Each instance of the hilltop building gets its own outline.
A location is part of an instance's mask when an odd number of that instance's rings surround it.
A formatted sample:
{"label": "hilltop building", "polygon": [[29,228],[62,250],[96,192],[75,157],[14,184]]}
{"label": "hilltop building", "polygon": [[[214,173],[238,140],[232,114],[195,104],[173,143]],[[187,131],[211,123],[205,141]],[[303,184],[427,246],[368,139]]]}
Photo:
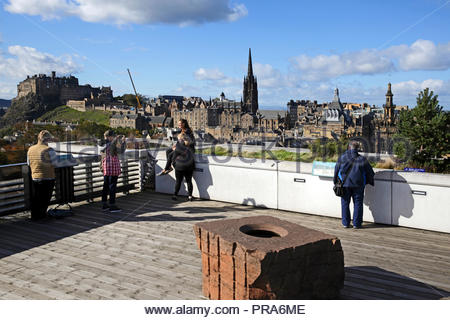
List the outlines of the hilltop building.
{"label": "hilltop building", "polygon": [[57,77],[55,71],[52,71],[51,77],[44,74],[35,75],[31,77],[29,76],[23,81],[19,83],[17,87],[18,93],[16,99],[26,96],[31,93],[40,97],[44,103],[59,104],[65,104],[70,100],[82,100],[86,98],[100,98],[103,100],[107,100],[112,101],[112,92],[111,87],[93,87],[89,85],[79,85],[77,78],[73,76],[67,77]]}

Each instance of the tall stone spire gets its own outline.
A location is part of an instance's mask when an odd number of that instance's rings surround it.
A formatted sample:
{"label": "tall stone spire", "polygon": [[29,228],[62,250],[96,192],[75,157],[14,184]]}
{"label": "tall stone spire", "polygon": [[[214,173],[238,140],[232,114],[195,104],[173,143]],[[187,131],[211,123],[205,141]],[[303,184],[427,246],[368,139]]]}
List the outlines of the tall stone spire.
{"label": "tall stone spire", "polygon": [[393,94],[391,90],[391,83],[388,83],[388,89],[386,95],[386,105],[390,107],[393,105]]}
{"label": "tall stone spire", "polygon": [[244,77],[243,90],[243,104],[242,111],[254,114],[258,111],[258,98],[257,81],[253,74],[252,62],[251,53],[251,48],[249,48],[248,72],[248,74]]}
{"label": "tall stone spire", "polygon": [[251,48],[249,48],[249,52],[248,67],[248,72],[247,76],[249,77],[253,76],[252,62],[251,53]]}
{"label": "tall stone spire", "polygon": [[339,92],[338,88],[335,88],[334,93],[334,97],[333,101],[336,102],[340,103]]}
{"label": "tall stone spire", "polygon": [[395,122],[395,106],[393,102],[393,94],[391,90],[391,83],[388,83],[388,89],[386,95],[386,104],[384,105],[385,119],[386,122],[391,125]]}

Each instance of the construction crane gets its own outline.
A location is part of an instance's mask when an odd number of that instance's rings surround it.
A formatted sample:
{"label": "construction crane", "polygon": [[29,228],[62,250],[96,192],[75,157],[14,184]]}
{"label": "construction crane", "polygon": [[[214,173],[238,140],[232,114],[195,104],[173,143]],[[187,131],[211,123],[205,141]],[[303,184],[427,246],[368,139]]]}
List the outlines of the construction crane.
{"label": "construction crane", "polygon": [[139,100],[138,95],[136,91],[134,83],[129,69],[127,69],[132,85],[134,90],[138,105],[138,108],[142,108],[142,107]]}

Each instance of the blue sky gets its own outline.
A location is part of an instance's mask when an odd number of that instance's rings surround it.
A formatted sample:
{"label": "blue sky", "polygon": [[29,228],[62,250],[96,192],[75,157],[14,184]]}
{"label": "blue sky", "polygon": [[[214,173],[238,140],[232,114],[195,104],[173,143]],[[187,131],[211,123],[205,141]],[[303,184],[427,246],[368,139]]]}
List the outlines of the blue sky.
{"label": "blue sky", "polygon": [[138,92],[152,97],[162,94],[209,97],[218,97],[223,90],[227,97],[239,100],[242,94],[242,80],[247,71],[248,48],[252,48],[254,71],[258,80],[260,107],[284,107],[290,99],[307,99],[325,102],[332,100],[334,88],[339,87],[342,101],[380,105],[384,103],[387,83],[391,81],[396,105],[414,105],[418,92],[428,86],[439,96],[440,103],[448,110],[450,106],[450,0],[368,1],[329,1],[209,0],[16,0],[0,0],[0,98],[13,98],[16,94],[16,85],[28,75],[57,71],[58,76],[72,74],[78,77],[81,84],[112,86],[115,95],[133,92],[126,69],[131,70]]}

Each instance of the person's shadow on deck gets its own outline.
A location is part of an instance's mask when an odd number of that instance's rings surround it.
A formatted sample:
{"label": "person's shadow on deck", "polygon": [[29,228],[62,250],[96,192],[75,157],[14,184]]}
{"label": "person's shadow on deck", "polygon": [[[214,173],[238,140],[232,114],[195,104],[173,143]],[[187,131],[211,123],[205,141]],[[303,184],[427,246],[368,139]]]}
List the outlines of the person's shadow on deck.
{"label": "person's shadow on deck", "polygon": [[344,287],[341,291],[340,296],[341,299],[354,299],[373,300],[377,299],[386,300],[413,300],[417,299],[424,300],[431,300],[440,299],[450,296],[450,292],[443,290],[400,274],[385,270],[375,266],[355,266],[351,267],[345,267],[345,282]]}
{"label": "person's shadow on deck", "polygon": [[177,206],[180,202],[171,201],[170,196],[153,193],[137,193],[118,198],[117,203],[124,210],[120,213],[105,213],[101,211],[101,202],[85,204],[73,207],[74,215],[63,219],[51,219],[41,222],[32,222],[28,217],[23,215],[16,217],[3,217],[0,221],[0,259],[15,254],[65,238],[89,231],[121,221],[125,222],[182,221],[200,221],[226,218],[225,212],[233,210],[237,212],[238,208],[212,208],[181,207]]}

